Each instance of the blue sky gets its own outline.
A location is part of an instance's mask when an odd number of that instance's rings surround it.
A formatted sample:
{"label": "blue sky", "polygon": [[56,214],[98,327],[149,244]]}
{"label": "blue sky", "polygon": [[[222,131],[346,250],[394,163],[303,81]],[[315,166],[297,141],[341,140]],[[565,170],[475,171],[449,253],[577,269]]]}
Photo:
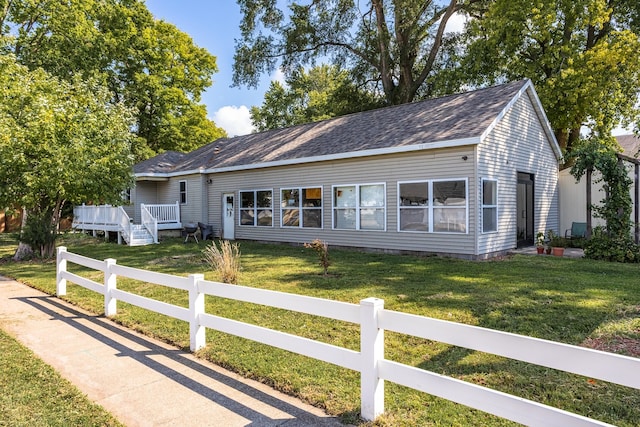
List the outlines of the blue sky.
{"label": "blue sky", "polygon": [[217,58],[218,73],[213,74],[213,84],[202,97],[202,102],[206,104],[210,119],[214,120],[218,126],[225,128],[230,136],[249,133],[251,129],[248,109],[252,106],[262,104],[264,94],[268,87],[272,76],[263,76],[258,89],[230,87],[232,83],[232,70],[235,40],[239,38],[240,9],[235,0],[146,0],[147,7],[155,17],[173,24],[182,31],[190,35],[197,45],[206,49]]}

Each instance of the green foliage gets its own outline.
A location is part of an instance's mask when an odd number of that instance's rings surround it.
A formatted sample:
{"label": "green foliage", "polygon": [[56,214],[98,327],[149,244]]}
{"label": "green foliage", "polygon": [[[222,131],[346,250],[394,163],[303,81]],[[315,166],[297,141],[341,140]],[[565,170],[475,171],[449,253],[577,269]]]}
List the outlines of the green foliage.
{"label": "green foliage", "polygon": [[321,65],[313,68],[307,72],[301,68],[286,78],[286,87],[276,81],[272,82],[261,107],[252,107],[251,112],[253,125],[260,131],[280,128],[317,121],[382,106],[382,102],[369,92],[361,89],[351,82],[349,73],[340,70],[334,66]]}
{"label": "green foliage", "polygon": [[227,240],[221,240],[219,249],[214,241],[202,251],[205,262],[215,271],[219,274],[220,280],[224,283],[237,284],[239,273],[241,268],[240,263],[240,252],[238,243],[232,243]]}
{"label": "green foliage", "polygon": [[28,215],[26,223],[21,235],[21,240],[32,248],[39,249],[41,258],[51,258],[54,254],[55,242],[57,235],[56,225],[54,224],[51,212],[38,212],[38,213]]}
{"label": "green foliage", "polygon": [[609,234],[605,230],[600,227],[596,227],[591,238],[585,242],[584,247],[585,257],[591,259],[627,263],[636,263],[640,262],[640,245],[635,244],[633,240],[630,236],[613,236]]}
{"label": "green foliage", "polygon": [[288,76],[306,65],[315,65],[316,61],[327,60],[341,68],[348,67],[357,85],[382,92],[387,105],[410,102],[416,98],[432,96],[439,72],[450,65],[451,59],[444,47],[454,36],[443,32],[453,14],[467,8],[473,1],[467,0],[442,3],[430,0],[408,0],[357,2],[349,0],[335,0],[316,2],[289,2],[287,13],[279,9],[277,0],[239,0],[242,15],[240,39],[236,41],[236,52],[234,58],[234,84],[256,86],[261,74],[272,72],[279,65]]}
{"label": "green foliage", "polygon": [[41,69],[30,71],[25,67],[16,63],[11,55],[0,56],[0,183],[0,207],[17,206],[25,208],[29,214],[41,219],[48,215],[55,228],[60,218],[60,213],[65,202],[78,204],[88,201],[115,203],[121,200],[121,193],[132,184],[131,128],[133,124],[132,112],[121,103],[112,103],[110,93],[94,80],[83,81],[77,76],[69,82],[51,76]]}
{"label": "green foliage", "polygon": [[561,147],[568,152],[579,139],[581,128],[585,126],[602,134],[610,134],[611,129],[619,124],[640,123],[640,110],[636,104],[640,79],[640,58],[637,53],[640,49],[638,22],[640,3],[627,0],[580,0],[568,1],[546,0],[534,2],[527,0],[497,0],[479,4],[487,6],[477,11],[477,18],[471,22],[469,37],[470,43],[461,69],[477,83],[482,83],[529,78],[533,81]]}
{"label": "green foliage", "polygon": [[82,80],[95,80],[110,90],[110,101],[123,103],[135,111],[135,124],[132,128],[138,137],[133,148],[137,161],[165,150],[189,151],[226,134],[206,117],[206,107],[199,102],[202,92],[212,84],[211,75],[217,71],[216,58],[202,48],[196,46],[191,38],[171,24],[154,19],[142,0],[71,0],[63,2],[35,2],[31,0],[8,1],[0,10],[0,52],[14,54],[19,62],[32,70],[41,68],[63,80],[69,80],[79,75]]}
{"label": "green foliage", "polygon": [[619,158],[610,137],[600,138],[594,135],[575,149],[571,158],[575,162],[571,169],[571,173],[578,181],[588,170],[601,172],[601,179],[606,196],[602,204],[593,207],[595,215],[604,219],[607,225],[607,234],[615,239],[628,239],[632,226],[630,218],[632,210],[632,203],[630,195],[632,180],[628,177],[628,172]]}

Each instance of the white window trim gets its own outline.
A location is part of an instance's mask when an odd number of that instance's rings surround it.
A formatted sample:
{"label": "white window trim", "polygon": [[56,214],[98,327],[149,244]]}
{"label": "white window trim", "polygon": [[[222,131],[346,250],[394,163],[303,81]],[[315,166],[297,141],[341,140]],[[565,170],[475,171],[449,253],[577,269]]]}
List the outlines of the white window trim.
{"label": "white window trim", "polygon": [[[494,178],[481,178],[480,195],[480,229],[482,234],[495,234],[499,232],[499,222],[498,224],[499,216],[499,183],[498,179]],[[488,181],[495,182],[496,205],[484,205],[484,183]],[[496,215],[495,220],[496,225],[496,229],[491,231],[484,231],[484,208],[495,208]]]}
{"label": "white window trim", "polygon": [[[269,228],[269,227],[273,228],[275,220],[274,214],[275,210],[274,207],[275,201],[273,188],[267,188],[263,189],[259,189],[239,190],[238,195],[239,202],[237,203],[238,207],[238,224],[240,227]],[[272,215],[272,220],[270,226],[258,225],[258,216],[257,192],[263,192],[266,191],[270,191],[272,195],[271,207]],[[252,225],[242,224],[242,210],[247,211],[250,209],[242,207],[242,193],[253,193],[254,201],[254,206],[252,209],[254,212],[254,224]],[[259,209],[265,209],[264,207]]]}
{"label": "white window trim", "polygon": [[[188,189],[187,181],[185,180],[180,180],[179,183],[179,196],[180,204],[183,205],[187,205],[188,199],[188,192],[187,187]],[[182,202],[182,195],[183,193],[180,188],[182,183],[184,183],[184,202]]]}
{"label": "white window trim", "polygon": [[[332,230],[355,231],[378,232],[387,232],[387,195],[386,182],[374,182],[376,183],[344,184],[332,185],[331,196],[331,203],[332,207],[331,211],[332,225]],[[383,209],[383,229],[378,230],[376,229],[361,229],[360,220],[360,213],[361,209],[368,209],[372,207],[360,207],[360,188],[363,186],[376,186],[380,184],[383,188],[383,194],[384,198],[383,203],[383,207],[373,207],[373,209]],[[351,207],[346,208],[344,207],[335,207],[335,189],[338,187],[353,187],[356,189],[356,206],[354,207],[356,211],[356,228],[352,229],[336,228],[335,219],[335,213],[336,209],[350,209]]]}
{"label": "white window trim", "polygon": [[[303,229],[320,230],[324,229],[324,187],[319,185],[320,186],[309,185],[311,186],[297,187],[281,187],[279,192],[280,200],[280,228],[291,229]],[[282,217],[284,219],[283,212],[286,208],[282,207],[282,192],[288,190],[299,190],[299,203],[296,209],[300,210],[299,225],[297,226],[291,226],[283,225]],[[321,205],[318,207],[306,207],[302,206],[302,200],[303,202],[302,193],[304,189],[314,189],[319,188],[321,192]],[[310,227],[304,227],[303,212],[305,210],[320,210],[320,228]]]}
{"label": "white window trim", "polygon": [[[403,233],[429,233],[441,235],[441,234],[462,235],[469,234],[469,190],[468,177],[462,178],[452,178],[403,181],[398,181],[397,186],[397,231]],[[465,203],[464,208],[466,212],[465,219],[465,233],[450,231],[434,231],[434,223],[433,218],[434,209],[443,208],[440,206],[435,206],[433,202],[433,183],[440,182],[449,182],[453,181],[465,181]],[[412,183],[427,183],[428,187],[429,203],[426,207],[428,210],[428,218],[429,224],[428,231],[410,230],[401,230],[400,227],[400,184],[410,184]],[[449,209],[462,208],[462,206],[452,207]]]}

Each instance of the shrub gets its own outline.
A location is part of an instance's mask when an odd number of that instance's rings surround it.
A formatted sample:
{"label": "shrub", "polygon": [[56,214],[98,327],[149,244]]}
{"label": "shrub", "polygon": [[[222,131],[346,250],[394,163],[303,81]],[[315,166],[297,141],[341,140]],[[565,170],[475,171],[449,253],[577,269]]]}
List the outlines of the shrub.
{"label": "shrub", "polygon": [[309,248],[315,250],[318,254],[319,258],[319,262],[323,270],[325,277],[328,273],[328,268],[330,265],[328,246],[326,242],[319,240],[321,239],[316,239],[309,243],[304,243],[304,248]]}
{"label": "shrub", "polygon": [[38,250],[42,258],[51,258],[55,251],[55,242],[57,235],[56,228],[52,221],[51,215],[40,213],[30,212],[27,217],[25,226],[22,231],[21,240],[29,245],[34,250]]}
{"label": "shrub", "polygon": [[211,268],[219,273],[220,279],[223,283],[237,284],[237,281],[240,269],[240,252],[238,243],[231,243],[227,240],[220,241],[220,248],[213,242],[203,250],[204,259]]}
{"label": "shrub", "polygon": [[610,236],[600,227],[596,227],[592,236],[584,245],[584,249],[585,257],[591,259],[611,261],[617,262],[632,263],[640,262],[640,246],[634,243],[630,236],[625,236],[621,237],[617,236]]}

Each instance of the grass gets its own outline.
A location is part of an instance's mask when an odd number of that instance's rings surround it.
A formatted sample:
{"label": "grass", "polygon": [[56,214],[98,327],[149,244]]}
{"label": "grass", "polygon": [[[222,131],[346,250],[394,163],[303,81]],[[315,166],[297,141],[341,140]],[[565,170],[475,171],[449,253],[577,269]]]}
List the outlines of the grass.
{"label": "grass", "polygon": [[117,420],[98,405],[91,402],[76,388],[31,352],[6,333],[0,330],[0,353],[2,357],[0,365],[0,426],[122,426]]}
{"label": "grass", "polygon": [[[476,262],[445,258],[389,255],[330,249],[332,262],[328,277],[323,275],[314,251],[300,247],[240,242],[242,267],[238,282],[243,285],[356,303],[367,296],[385,299],[385,308],[573,344],[596,346],[636,357],[640,335],[640,291],[638,266],[543,256],[517,256],[500,260]],[[620,426],[637,426],[640,418],[640,391],[439,343],[386,332],[386,358],[550,405]],[[208,329],[206,347],[199,356],[290,393],[343,418],[347,422],[356,423],[359,411],[359,375],[354,372]],[[98,259],[115,258],[119,264],[183,276],[203,272],[208,280],[220,279],[203,261],[201,252],[207,243],[185,244],[179,239],[169,239],[158,245],[133,248],[100,242],[78,235],[68,235],[61,241],[70,251]],[[360,333],[355,325],[255,305],[212,298],[206,300],[208,312],[358,350]],[[387,382],[386,387],[386,414],[375,423],[380,426],[449,425],[507,426],[514,423]],[[188,349],[188,324],[119,302],[117,322]],[[55,263],[15,263],[6,261],[0,265],[1,272],[49,293],[55,293]],[[119,280],[118,286],[146,296],[184,306],[188,305],[186,293],[129,280]],[[67,300],[99,314],[103,310],[101,296],[74,285],[68,285]],[[7,236],[0,236],[0,257],[10,255],[17,244]],[[101,276],[71,264],[69,270],[102,281]]]}

